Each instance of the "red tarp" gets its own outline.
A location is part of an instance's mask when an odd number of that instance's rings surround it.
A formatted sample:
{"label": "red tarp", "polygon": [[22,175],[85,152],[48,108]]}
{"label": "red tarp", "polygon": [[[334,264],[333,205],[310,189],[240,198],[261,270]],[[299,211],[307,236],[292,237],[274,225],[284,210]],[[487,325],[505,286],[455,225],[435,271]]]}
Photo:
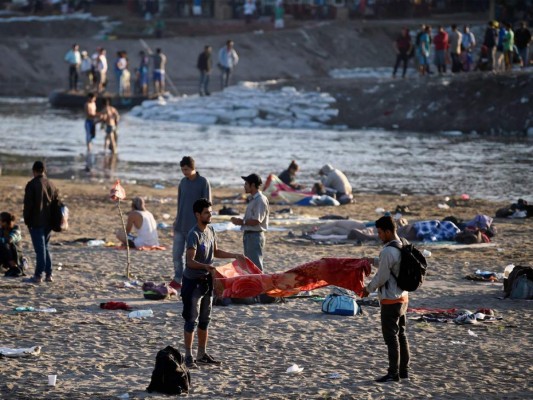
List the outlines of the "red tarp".
{"label": "red tarp", "polygon": [[351,290],[361,296],[364,285],[364,277],[369,275],[371,271],[371,264],[365,260],[349,258],[324,258],[301,265],[282,273],[264,274],[249,260],[246,266],[240,266],[238,261],[218,267],[214,286],[217,296],[235,298],[253,297],[264,293],[276,297],[282,297],[294,295],[302,291],[307,291],[330,285],[334,285]]}

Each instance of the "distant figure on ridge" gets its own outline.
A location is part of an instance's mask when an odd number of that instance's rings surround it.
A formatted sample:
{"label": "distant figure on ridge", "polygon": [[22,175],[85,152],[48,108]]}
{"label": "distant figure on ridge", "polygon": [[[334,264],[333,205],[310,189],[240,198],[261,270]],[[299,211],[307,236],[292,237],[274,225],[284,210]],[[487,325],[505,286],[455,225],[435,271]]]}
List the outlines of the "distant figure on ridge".
{"label": "distant figure on ridge", "polygon": [[228,87],[229,83],[233,70],[238,63],[239,59],[238,55],[234,48],[234,43],[232,40],[228,40],[225,46],[220,49],[218,55],[218,65],[221,71],[221,90]]}
{"label": "distant figure on ridge", "polygon": [[203,52],[199,54],[197,62],[197,67],[200,73],[199,92],[199,96],[209,96],[210,94],[209,88],[210,76],[212,68],[212,46],[206,45]]}
{"label": "distant figure on ridge", "polygon": [[64,59],[69,65],[69,91],[77,91],[79,76],[79,71],[81,63],[81,54],[79,50],[79,44],[73,44],[72,48],[65,55]]}
{"label": "distant figure on ridge", "polygon": [[412,49],[411,38],[408,29],[404,27],[394,43],[394,48],[397,54],[396,60],[392,76],[395,78],[400,63],[403,63],[403,67],[402,78],[405,78],[410,55]]}
{"label": "distant figure on ridge", "polygon": [[160,48],[156,48],[156,54],[152,56],[153,60],[153,74],[154,90],[156,95],[164,94],[165,90],[165,68],[167,60],[166,55],[162,52]]}

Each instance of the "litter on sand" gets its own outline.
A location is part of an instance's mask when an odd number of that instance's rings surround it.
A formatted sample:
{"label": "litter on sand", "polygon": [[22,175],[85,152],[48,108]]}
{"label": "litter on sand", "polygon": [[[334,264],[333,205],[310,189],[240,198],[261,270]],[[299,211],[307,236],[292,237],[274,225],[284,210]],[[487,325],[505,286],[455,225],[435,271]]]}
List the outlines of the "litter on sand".
{"label": "litter on sand", "polygon": [[291,374],[297,374],[302,372],[304,368],[302,367],[300,367],[296,364],[294,364],[287,368],[286,373]]}

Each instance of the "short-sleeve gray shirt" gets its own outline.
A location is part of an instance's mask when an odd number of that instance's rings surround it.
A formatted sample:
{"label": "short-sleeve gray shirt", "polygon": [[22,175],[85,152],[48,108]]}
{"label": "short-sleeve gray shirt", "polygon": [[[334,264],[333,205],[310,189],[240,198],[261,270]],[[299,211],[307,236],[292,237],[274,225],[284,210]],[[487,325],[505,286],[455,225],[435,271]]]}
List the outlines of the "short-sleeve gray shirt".
{"label": "short-sleeve gray shirt", "polygon": [[[189,232],[187,236],[187,249],[195,248],[196,252],[194,260],[200,263],[211,265],[213,263],[216,238],[215,232],[212,226],[209,224],[203,232],[199,228],[196,224]],[[184,272],[184,276],[189,279],[195,279],[202,278],[209,275],[209,271],[197,269],[193,269],[186,266]]]}

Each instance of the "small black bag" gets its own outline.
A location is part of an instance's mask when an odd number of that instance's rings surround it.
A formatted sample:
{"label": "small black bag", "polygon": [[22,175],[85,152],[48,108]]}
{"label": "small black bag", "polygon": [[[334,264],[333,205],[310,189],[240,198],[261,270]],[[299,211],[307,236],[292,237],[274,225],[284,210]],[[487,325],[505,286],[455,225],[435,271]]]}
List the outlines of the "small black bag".
{"label": "small black bag", "polygon": [[68,230],[68,216],[69,214],[68,209],[65,204],[63,204],[61,200],[55,197],[50,204],[50,216],[51,220],[50,221],[52,230],[56,232],[60,232]]}
{"label": "small black bag", "polygon": [[165,349],[161,350],[157,353],[155,367],[152,374],[151,381],[146,390],[149,392],[157,392],[172,395],[188,393],[190,386],[190,373],[184,362],[184,358],[179,351],[171,346],[167,346]]}

